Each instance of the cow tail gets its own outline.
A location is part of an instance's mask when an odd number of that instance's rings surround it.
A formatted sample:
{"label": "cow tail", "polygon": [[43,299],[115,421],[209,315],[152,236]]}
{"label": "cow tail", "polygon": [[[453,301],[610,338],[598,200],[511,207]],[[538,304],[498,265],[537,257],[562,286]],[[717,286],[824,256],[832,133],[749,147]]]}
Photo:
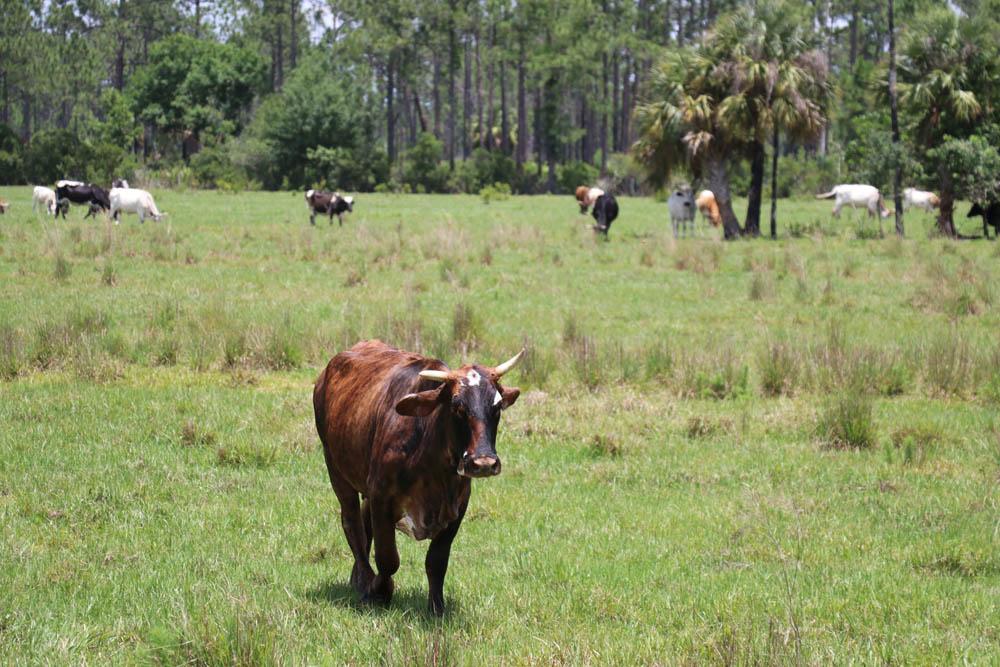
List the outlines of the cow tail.
{"label": "cow tail", "polygon": [[823,194],[819,194],[815,195],[816,200],[817,199],[827,199],[832,198],[836,195],[835,191],[831,190],[831,191]]}

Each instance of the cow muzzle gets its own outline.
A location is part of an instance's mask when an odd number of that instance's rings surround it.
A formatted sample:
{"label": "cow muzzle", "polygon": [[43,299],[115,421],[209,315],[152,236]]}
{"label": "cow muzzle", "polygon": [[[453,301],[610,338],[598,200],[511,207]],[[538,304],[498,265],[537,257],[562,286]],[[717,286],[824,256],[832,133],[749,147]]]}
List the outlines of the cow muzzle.
{"label": "cow muzzle", "polygon": [[475,457],[465,456],[459,464],[458,473],[460,475],[472,478],[478,478],[494,476],[500,474],[501,470],[501,462],[496,456],[476,456]]}

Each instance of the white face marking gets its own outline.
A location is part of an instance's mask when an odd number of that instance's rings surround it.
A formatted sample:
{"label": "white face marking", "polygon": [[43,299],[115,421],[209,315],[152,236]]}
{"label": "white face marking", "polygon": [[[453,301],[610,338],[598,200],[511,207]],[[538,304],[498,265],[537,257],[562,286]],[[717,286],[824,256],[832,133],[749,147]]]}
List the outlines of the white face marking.
{"label": "white face marking", "polygon": [[479,385],[481,377],[476,370],[471,370],[467,373],[466,380],[467,380],[466,385],[475,387]]}
{"label": "white face marking", "polygon": [[502,396],[501,394],[498,390],[495,394],[493,405],[495,406],[501,403],[502,401]]}

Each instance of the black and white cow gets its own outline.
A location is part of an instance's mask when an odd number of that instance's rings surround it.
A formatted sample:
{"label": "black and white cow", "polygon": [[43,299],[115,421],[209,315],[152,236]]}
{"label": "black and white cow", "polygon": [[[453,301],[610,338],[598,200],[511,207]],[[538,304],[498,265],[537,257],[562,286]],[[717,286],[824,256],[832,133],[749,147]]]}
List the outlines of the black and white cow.
{"label": "black and white cow", "polygon": [[613,221],[617,218],[619,210],[616,199],[610,194],[603,194],[596,199],[593,206],[592,215],[597,223],[594,227],[594,230],[602,234],[607,238],[608,230]]}
{"label": "black and white cow", "polygon": [[56,202],[65,199],[74,204],[89,206],[89,210],[85,217],[89,217],[100,211],[108,211],[110,207],[110,200],[109,193],[101,187],[76,181],[63,180],[56,182]]}
{"label": "black and white cow", "polygon": [[316,213],[329,215],[330,225],[335,214],[338,218],[339,224],[343,225],[343,213],[348,212],[353,212],[353,196],[342,197],[337,193],[318,191],[310,189],[304,195],[310,210],[310,223],[314,226]]}

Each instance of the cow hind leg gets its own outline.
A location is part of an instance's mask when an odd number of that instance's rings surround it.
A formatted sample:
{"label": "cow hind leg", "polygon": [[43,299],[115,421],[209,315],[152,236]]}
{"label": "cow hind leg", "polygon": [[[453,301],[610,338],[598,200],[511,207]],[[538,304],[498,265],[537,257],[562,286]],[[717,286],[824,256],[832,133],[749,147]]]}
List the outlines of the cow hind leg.
{"label": "cow hind leg", "polygon": [[442,616],[445,609],[443,591],[443,585],[449,561],[451,545],[459,529],[468,505],[468,499],[462,504],[457,518],[448,525],[446,529],[433,538],[425,558],[425,569],[428,581],[429,591],[429,597],[428,604],[430,613],[436,616]]}

